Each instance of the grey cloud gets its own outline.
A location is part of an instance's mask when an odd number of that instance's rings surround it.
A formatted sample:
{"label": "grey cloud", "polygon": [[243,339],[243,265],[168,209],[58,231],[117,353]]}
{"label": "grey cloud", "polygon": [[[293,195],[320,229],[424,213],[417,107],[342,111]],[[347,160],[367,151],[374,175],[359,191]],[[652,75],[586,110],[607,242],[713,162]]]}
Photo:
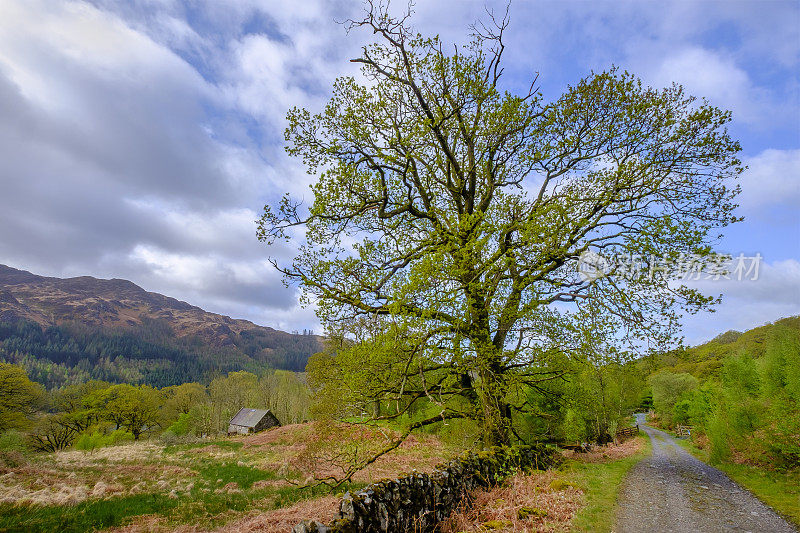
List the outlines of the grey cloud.
{"label": "grey cloud", "polygon": [[231,308],[251,308],[247,315],[233,316],[237,318],[252,316],[252,308],[260,308],[263,313],[292,310],[297,304],[295,290],[283,286],[277,273],[265,271],[263,277],[257,280],[244,281],[238,278],[232,270],[225,265],[226,260],[219,260],[214,267],[203,271],[201,281],[184,280],[166,279],[139,261],[129,259],[114,258],[103,263],[104,268],[118,273],[116,277],[131,277],[149,291],[160,292],[202,307],[206,301],[214,305],[206,310],[231,313],[225,310]]}
{"label": "grey cloud", "polygon": [[[84,274],[128,278],[145,287],[216,311],[294,330],[316,324],[310,310],[298,310],[295,291],[283,287],[277,274],[262,264],[269,253],[288,260],[294,251],[291,245],[267,249],[255,240],[255,220],[263,203],[271,203],[286,190],[310,200],[303,168],[283,154],[281,129],[286,106],[319,108],[334,76],[353,72],[355,67],[346,61],[370,35],[356,31],[348,37],[335,21],[358,15],[359,3],[282,0],[200,1],[195,3],[97,0],[91,3],[113,31],[132,32],[149,47],[128,66],[90,61],[100,50],[91,48],[72,55],[54,45],[50,36],[13,23],[0,26],[13,36],[0,52],[0,261],[50,275]],[[508,84],[526,84],[535,71],[541,71],[543,87],[551,97],[593,68],[606,68],[613,62],[635,67],[658,66],[679,45],[701,46],[721,20],[736,27],[742,41],[723,45],[736,65],[750,74],[771,71],[796,84],[796,75],[783,75],[796,66],[800,42],[796,38],[797,7],[768,10],[742,3],[711,7],[678,2],[667,7],[623,2],[612,11],[604,4],[520,2],[513,4],[507,51]],[[424,33],[439,33],[451,41],[463,43],[469,23],[483,16],[483,2],[419,2],[415,23]],[[251,69],[237,55],[245,41],[275,44],[277,75],[270,77],[256,67],[271,52],[267,45]],[[27,91],[14,68],[14,61],[46,82],[56,101],[44,101]],[[761,294],[741,295],[741,306],[769,311]],[[43,1],[34,19],[63,9],[65,2]],[[781,99],[791,87],[780,85],[768,97]],[[157,257],[148,262],[139,251],[151,250]],[[789,111],[798,109],[795,97],[786,99]],[[54,21],[54,29],[64,33],[70,26]],[[505,8],[505,1],[489,2],[497,10]],[[82,2],[68,5],[94,12]],[[26,7],[31,0],[8,4]],[[183,280],[173,269],[185,269]]]}

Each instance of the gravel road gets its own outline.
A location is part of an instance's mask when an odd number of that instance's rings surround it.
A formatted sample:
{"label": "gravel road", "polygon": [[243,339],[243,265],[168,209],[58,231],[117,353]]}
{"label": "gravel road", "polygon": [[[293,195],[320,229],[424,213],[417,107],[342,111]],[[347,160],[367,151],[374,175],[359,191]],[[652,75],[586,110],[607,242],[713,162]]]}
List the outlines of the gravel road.
{"label": "gravel road", "polygon": [[621,492],[616,524],[614,531],[618,533],[655,532],[711,532],[731,531],[797,533],[796,529],[750,493],[729,479],[723,472],[696,459],[679,446],[671,435],[644,425],[644,415],[637,415],[639,425],[649,436],[652,443],[653,453],[633,467],[626,478]]}

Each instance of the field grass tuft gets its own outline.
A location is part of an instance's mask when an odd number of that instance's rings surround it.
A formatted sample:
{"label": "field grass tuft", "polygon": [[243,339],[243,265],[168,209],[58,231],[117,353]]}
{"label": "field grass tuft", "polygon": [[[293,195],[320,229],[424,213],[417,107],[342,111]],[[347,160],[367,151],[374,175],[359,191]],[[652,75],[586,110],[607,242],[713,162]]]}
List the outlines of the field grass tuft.
{"label": "field grass tuft", "polygon": [[87,501],[71,506],[14,505],[4,504],[0,505],[0,530],[10,532],[85,532],[122,525],[130,517],[147,514],[162,514],[178,506],[179,501],[160,494],[141,494],[131,496]]}

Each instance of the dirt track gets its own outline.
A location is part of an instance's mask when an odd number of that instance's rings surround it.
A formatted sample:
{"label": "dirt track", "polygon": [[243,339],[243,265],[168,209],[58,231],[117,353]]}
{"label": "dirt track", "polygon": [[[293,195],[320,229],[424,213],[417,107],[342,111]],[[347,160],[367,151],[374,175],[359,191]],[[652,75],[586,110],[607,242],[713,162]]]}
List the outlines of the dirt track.
{"label": "dirt track", "polygon": [[694,458],[676,443],[673,437],[663,432],[644,425],[643,415],[637,415],[639,425],[650,437],[653,447],[653,454],[635,465],[627,477],[621,493],[616,525],[614,531],[619,533],[656,532],[707,532],[734,531],[796,533],[796,529],[750,493],[733,482],[722,472]]}

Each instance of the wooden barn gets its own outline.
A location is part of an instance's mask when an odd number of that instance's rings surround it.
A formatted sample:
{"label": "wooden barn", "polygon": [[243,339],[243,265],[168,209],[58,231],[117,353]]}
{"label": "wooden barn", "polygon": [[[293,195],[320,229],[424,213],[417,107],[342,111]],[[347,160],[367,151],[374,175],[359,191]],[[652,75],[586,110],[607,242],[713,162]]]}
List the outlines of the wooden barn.
{"label": "wooden barn", "polygon": [[243,408],[230,420],[228,434],[248,434],[262,431],[271,427],[281,425],[277,418],[272,414],[270,410]]}

